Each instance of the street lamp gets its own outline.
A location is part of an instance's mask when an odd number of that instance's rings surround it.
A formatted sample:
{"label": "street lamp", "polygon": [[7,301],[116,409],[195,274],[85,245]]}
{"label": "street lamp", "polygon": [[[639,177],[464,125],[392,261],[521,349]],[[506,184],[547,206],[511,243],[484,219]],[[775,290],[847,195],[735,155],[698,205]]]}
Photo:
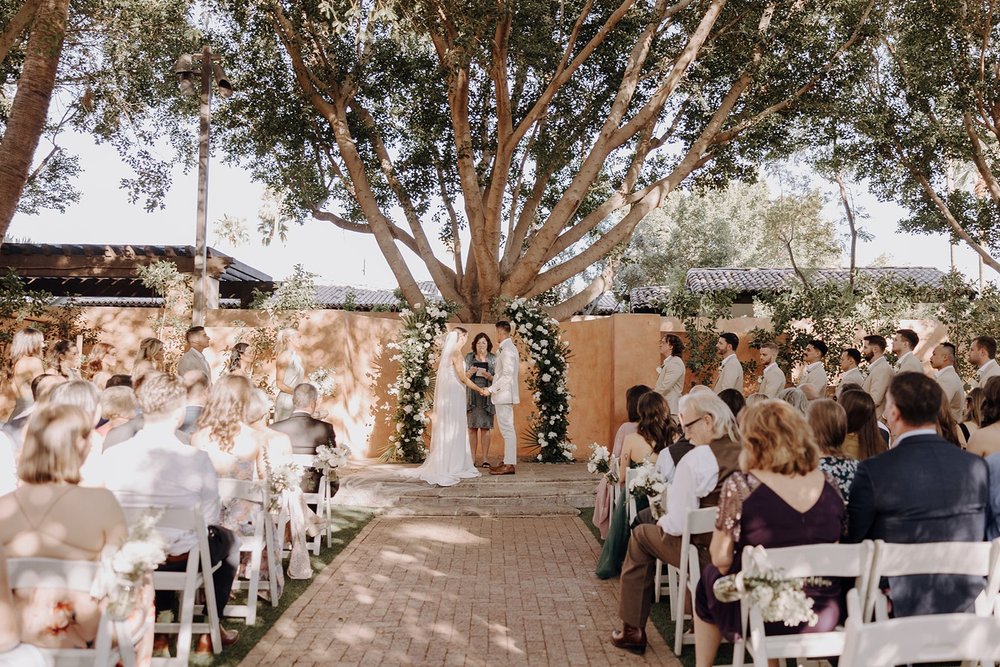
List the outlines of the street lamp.
{"label": "street lamp", "polygon": [[195,81],[199,69],[201,74],[198,193],[194,269],[197,277],[194,282],[193,325],[203,326],[205,322],[206,300],[208,289],[207,260],[207,211],[210,122],[212,83],[214,79],[220,97],[227,98],[233,94],[233,86],[207,44],[200,53],[181,55],[175,63],[175,70],[181,95],[192,96],[197,92]]}

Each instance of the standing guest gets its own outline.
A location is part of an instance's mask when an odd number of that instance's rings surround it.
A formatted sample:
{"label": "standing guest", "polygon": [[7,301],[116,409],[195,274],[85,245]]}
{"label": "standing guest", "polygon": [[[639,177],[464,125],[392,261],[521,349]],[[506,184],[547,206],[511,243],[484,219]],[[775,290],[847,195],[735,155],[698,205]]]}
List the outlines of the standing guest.
{"label": "standing guest", "polygon": [[[482,454],[481,465],[486,468],[490,467],[488,459],[491,432],[494,424],[495,409],[491,400],[480,393],[467,388],[467,420],[473,464],[475,465],[481,448]],[[496,357],[493,353],[493,345],[487,333],[481,332],[473,338],[472,349],[465,357],[465,366],[468,376],[476,386],[482,389],[487,387],[493,382],[496,364]]]}
{"label": "standing guest", "polygon": [[876,419],[881,419],[885,406],[885,395],[894,373],[893,367],[888,362],[884,356],[887,345],[886,339],[878,335],[870,335],[863,338],[862,354],[868,363],[867,374],[862,385],[863,390],[869,394],[874,402]]}
{"label": "standing guest", "polygon": [[105,389],[100,395],[101,417],[107,421],[95,430],[104,438],[114,428],[122,425],[134,418],[138,407],[134,391],[128,387],[117,386]]}
{"label": "standing guest", "polygon": [[805,392],[801,389],[797,387],[790,387],[779,391],[777,399],[787,403],[795,408],[805,417],[808,408],[809,400]]}
{"label": "standing guest", "polygon": [[115,349],[109,343],[98,342],[91,349],[88,355],[85,369],[88,379],[100,390],[105,389],[108,381],[112,376],[112,372],[117,365],[117,359],[115,355]]}
{"label": "standing guest", "polygon": [[806,344],[803,354],[803,360],[806,365],[803,371],[797,386],[805,393],[808,399],[812,400],[823,397],[828,381],[823,361],[828,351],[827,345],[821,340],[813,339]]}
{"label": "standing guest", "polygon": [[976,455],[985,457],[1000,452],[1000,377],[993,377],[988,380],[983,390],[982,419],[980,429],[971,435],[967,447],[968,452]]}
{"label": "standing guest", "polygon": [[[208,455],[197,448],[186,445],[176,438],[175,432],[183,416],[186,391],[179,377],[158,372],[149,374],[135,391],[144,419],[143,428],[124,444],[107,450],[102,457],[99,478],[124,507],[200,508],[207,526],[213,585],[218,614],[221,619],[231,592],[239,561],[238,539],[233,532],[219,525],[221,504],[218,489],[218,479]],[[189,552],[197,547],[197,537],[193,532],[172,531],[164,534],[168,561],[158,568],[162,571],[184,572]],[[157,593],[157,610],[171,609],[177,597],[168,592]],[[238,637],[238,632],[219,627],[223,646],[231,645]],[[198,652],[211,652],[211,637],[203,634],[198,643]]]}
{"label": "standing guest", "polygon": [[[45,405],[36,412],[27,431],[18,471],[22,485],[12,493],[0,498],[0,544],[10,557],[97,561],[122,544],[128,533],[125,517],[117,499],[106,489],[80,487],[80,469],[91,432],[92,420],[79,407],[66,405]],[[49,588],[14,590],[20,616],[22,641],[46,648],[86,648],[96,637],[101,607],[89,594]],[[152,651],[152,588],[144,587],[141,592],[143,599],[128,625],[138,643],[136,657],[140,664],[149,665]]]}
{"label": "standing guest", "polygon": [[41,332],[34,328],[26,327],[14,334],[10,349],[10,354],[12,366],[11,377],[15,398],[15,408],[8,419],[13,419],[21,415],[34,401],[31,388],[33,380],[38,376],[44,374],[44,365],[41,358],[44,344],[44,338]]}
{"label": "standing guest", "polygon": [[[178,433],[183,433],[189,439],[197,429],[197,423],[204,409],[210,386],[210,379],[205,373],[199,370],[189,370],[181,378],[186,390],[185,414],[182,422],[178,429]],[[180,439],[184,442],[185,438],[179,435]]]}
{"label": "standing guest", "polygon": [[956,348],[952,343],[944,342],[936,346],[932,353],[930,361],[932,367],[936,372],[934,378],[938,383],[945,394],[945,398],[953,419],[957,423],[963,422],[965,397],[964,385],[955,368],[956,358]]}
{"label": "standing guest", "polygon": [[907,372],[923,373],[924,369],[923,365],[915,355],[914,352],[919,342],[919,336],[913,329],[898,329],[895,334],[892,343],[892,352],[898,357],[894,368],[896,373]]}
{"label": "standing guest", "polygon": [[726,389],[734,389],[742,393],[744,381],[744,372],[736,354],[739,344],[739,337],[735,334],[728,331],[719,336],[716,349],[719,356],[722,360],[717,379],[713,388],[717,394]]}
{"label": "standing guest", "polygon": [[298,353],[299,334],[295,329],[287,328],[278,332],[276,339],[275,350],[277,355],[275,377],[276,385],[279,391],[274,403],[274,421],[280,421],[288,418],[292,411],[292,395],[296,386],[304,381],[306,374]]}
{"label": "standing guest", "polygon": [[967,443],[971,438],[972,434],[980,429],[982,422],[984,396],[984,392],[982,388],[978,387],[974,387],[966,397],[965,408],[962,422],[958,425]]}
{"label": "standing guest", "polygon": [[[621,424],[615,436],[613,446],[610,452],[612,460],[620,456],[624,443],[625,438],[630,435],[636,433],[639,420],[638,409],[638,402],[641,396],[653,389],[645,385],[636,385],[629,388],[626,392],[627,421]],[[606,476],[602,475],[598,482],[595,500],[595,507],[593,517],[594,524],[600,532],[602,541],[607,538],[611,508],[611,494],[610,483]]]}
{"label": "standing guest", "polygon": [[759,385],[759,393],[769,398],[776,398],[779,391],[785,388],[786,382],[785,374],[777,364],[779,349],[778,345],[772,341],[760,346],[760,360],[764,368]]}
{"label": "standing guest", "polygon": [[131,375],[136,386],[145,374],[152,372],[162,372],[164,360],[164,347],[162,341],[153,337],[149,337],[142,339],[134,361]]}
{"label": "standing guest", "polygon": [[209,379],[209,385],[211,385],[212,372],[210,364],[204,355],[204,350],[210,347],[211,340],[203,326],[192,326],[185,333],[185,338],[188,348],[178,361],[176,375],[183,377],[188,371],[197,370],[205,374]]}
{"label": "standing guest", "polygon": [[859,367],[862,359],[861,352],[854,348],[847,348],[842,351],[840,359],[840,368],[842,372],[836,391],[838,396],[845,385],[851,384],[863,386],[865,378]]}
{"label": "standing guest", "polygon": [[843,407],[847,416],[847,435],[843,448],[845,454],[860,461],[870,458],[888,449],[888,442],[878,425],[878,421],[875,415],[875,404],[871,396],[862,391],[843,391],[838,399],[839,404]]}
{"label": "standing guest", "polygon": [[[657,558],[678,568],[680,561],[681,538],[689,510],[718,505],[722,485],[731,474],[739,469],[740,446],[738,430],[732,413],[718,397],[706,392],[693,392],[681,398],[679,418],[687,438],[696,447],[680,460],[667,497],[667,513],[655,524],[639,524],[632,532],[620,580],[619,613],[624,628],[613,631],[612,644],[617,647],[642,653],[647,643],[645,629],[653,596],[654,574]],[[708,546],[700,535],[691,539],[705,559]]]}
{"label": "standing guest", "polygon": [[[315,456],[317,448],[321,446],[336,447],[336,436],[332,425],[313,416],[318,406],[319,395],[317,389],[310,383],[301,383],[293,390],[292,413],[288,419],[272,423],[270,428],[277,432],[285,435],[290,441],[290,446],[294,454]],[[316,468],[308,468],[303,471],[302,488],[307,493],[313,493],[317,491],[321,474]]]}
{"label": "standing guest", "polygon": [[69,381],[82,380],[82,375],[79,368],[80,354],[75,342],[68,340],[62,339],[56,341],[51,347],[47,355],[46,360],[48,367],[45,372],[49,374],[61,375]]}
{"label": "standing guest", "polygon": [[229,374],[241,375],[249,379],[251,376],[251,361],[249,352],[250,348],[249,344],[245,342],[239,342],[234,345],[230,353],[226,366],[226,372]]}
{"label": "standing guest", "polygon": [[668,334],[660,340],[660,354],[665,358],[657,371],[658,375],[655,390],[666,398],[671,414],[676,414],[686,374],[686,369],[683,359],[684,346],[679,337],[673,334]]}
{"label": "standing guest", "polygon": [[975,386],[984,388],[986,383],[990,378],[1000,376],[1000,364],[996,363],[997,343],[994,337],[987,336],[979,336],[972,341],[969,352],[967,354],[967,360],[976,367],[977,381]]}
{"label": "standing guest", "polygon": [[47,400],[48,396],[54,388],[66,382],[64,376],[51,374],[41,374],[32,379],[30,388],[34,401],[18,415],[3,425],[3,431],[11,438],[15,445],[15,451],[19,450],[24,438],[24,431],[35,409],[40,407]]}
{"label": "standing guest", "polygon": [[846,502],[849,497],[849,492],[857,469],[858,461],[842,452],[847,432],[847,415],[843,407],[835,401],[828,399],[820,399],[811,403],[808,410],[807,418],[821,455],[818,467],[838,484],[837,486]]}
{"label": "standing guest", "polygon": [[[712,564],[707,567],[697,589],[694,621],[696,665],[712,666],[722,637],[734,641],[742,632],[740,602],[719,602],[713,593],[713,585],[722,576],[739,572],[742,568],[741,557],[745,546],[777,548],[816,544],[831,544],[840,541],[845,511],[843,499],[835,486],[818,467],[820,454],[805,419],[791,407],[779,401],[770,401],[750,409],[744,420],[741,471],[733,474],[725,483],[710,548]],[[834,580],[824,587],[807,586],[804,591],[813,601],[813,611],[818,617],[817,624],[788,627],[781,623],[769,623],[767,629],[769,635],[827,632],[834,630],[842,616],[840,581]]]}
{"label": "standing guest", "polygon": [[[935,431],[944,394],[937,383],[921,373],[899,373],[891,383],[887,398],[886,419],[897,445],[880,455],[860,463],[851,490],[847,542],[855,543],[867,539],[880,539],[890,543],[981,542],[985,535],[989,496],[988,466],[982,459],[950,445]],[[983,587],[982,577],[947,575],[915,575],[903,577],[890,577],[888,581],[895,616],[968,612]],[[991,381],[1000,386],[1000,379]]]}

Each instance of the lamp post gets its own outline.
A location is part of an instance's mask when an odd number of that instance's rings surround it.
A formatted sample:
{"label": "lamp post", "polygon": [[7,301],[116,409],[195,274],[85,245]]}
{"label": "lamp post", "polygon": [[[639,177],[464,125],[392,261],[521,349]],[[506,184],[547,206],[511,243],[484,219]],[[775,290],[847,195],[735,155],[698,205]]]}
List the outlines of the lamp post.
{"label": "lamp post", "polygon": [[193,325],[203,326],[205,322],[206,304],[208,289],[207,260],[207,216],[209,151],[212,83],[214,78],[220,97],[227,98],[233,94],[232,86],[209,46],[205,45],[200,53],[182,55],[175,64],[175,70],[181,95],[192,95],[196,94],[195,77],[200,69],[200,113],[198,177],[198,191],[194,269],[196,276],[194,283],[194,298],[192,318]]}

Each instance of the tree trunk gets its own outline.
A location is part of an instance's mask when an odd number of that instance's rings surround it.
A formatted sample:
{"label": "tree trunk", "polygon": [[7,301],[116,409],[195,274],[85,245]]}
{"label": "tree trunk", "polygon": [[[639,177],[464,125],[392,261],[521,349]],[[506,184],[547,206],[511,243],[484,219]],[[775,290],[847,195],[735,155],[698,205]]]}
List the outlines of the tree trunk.
{"label": "tree trunk", "polygon": [[37,10],[29,39],[23,67],[3,138],[0,142],[0,237],[5,235],[16,210],[37,147],[46,122],[66,28],[69,0],[45,0]]}
{"label": "tree trunk", "polygon": [[835,174],[835,179],[838,185],[841,199],[845,212],[850,232],[850,256],[849,279],[849,288],[853,292],[855,280],[856,268],[856,252],[858,233],[855,216],[850,201],[844,180],[841,173],[838,170]]}

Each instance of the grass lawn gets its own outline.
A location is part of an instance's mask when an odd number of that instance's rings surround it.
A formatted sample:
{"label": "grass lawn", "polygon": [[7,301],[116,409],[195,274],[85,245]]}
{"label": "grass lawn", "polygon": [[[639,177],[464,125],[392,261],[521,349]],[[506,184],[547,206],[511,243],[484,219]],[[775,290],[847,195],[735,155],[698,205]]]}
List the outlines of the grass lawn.
{"label": "grass lawn", "polygon": [[[236,643],[228,647],[219,655],[192,655],[190,664],[205,667],[236,667],[282,614],[311,584],[312,580],[293,580],[286,576],[284,591],[278,606],[274,607],[262,601],[258,604],[258,614],[255,626],[246,627],[241,619],[223,618],[223,624],[226,628],[239,630],[239,637]],[[334,506],[332,522],[335,529],[331,546],[322,548],[319,555],[311,557],[314,574],[318,574],[329,563],[349,544],[372,518],[374,513],[364,508]]]}

